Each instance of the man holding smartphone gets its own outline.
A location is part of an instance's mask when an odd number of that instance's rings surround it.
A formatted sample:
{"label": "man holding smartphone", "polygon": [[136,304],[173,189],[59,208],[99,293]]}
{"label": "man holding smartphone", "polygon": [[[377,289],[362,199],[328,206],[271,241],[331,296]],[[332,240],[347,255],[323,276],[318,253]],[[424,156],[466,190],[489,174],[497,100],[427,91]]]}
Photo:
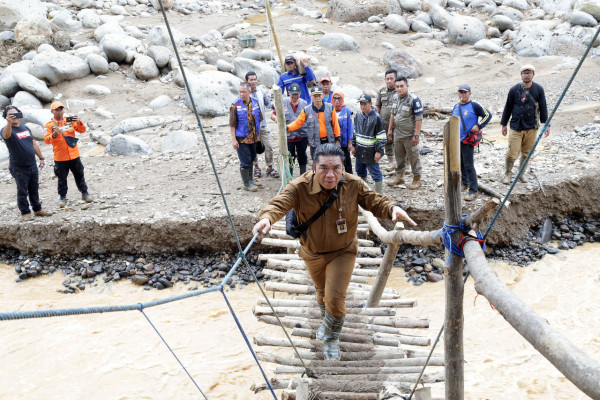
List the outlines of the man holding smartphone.
{"label": "man holding smartphone", "polygon": [[45,164],[44,158],[31,132],[25,125],[21,125],[22,114],[18,108],[14,106],[7,106],[3,112],[3,116],[6,120],[7,124],[0,132],[1,135],[7,146],[9,153],[9,170],[16,182],[17,186],[17,203],[24,222],[33,219],[30,208],[30,202],[35,216],[49,216],[53,214],[43,210],[39,198],[38,190],[39,188],[39,174],[35,158],[36,154],[40,161],[39,168],[43,168]]}
{"label": "man holding smartphone", "polygon": [[83,133],[87,130],[84,125],[77,116],[67,117],[64,116],[64,106],[60,101],[54,101],[51,106],[51,112],[54,118],[45,125],[46,132],[44,137],[44,141],[53,146],[55,166],[54,164],[54,172],[58,179],[59,208],[65,207],[67,200],[66,196],[68,191],[67,178],[70,170],[73,174],[76,185],[79,190],[82,194],[82,199],[86,202],[92,202],[93,198],[89,195],[87,186],[84,176],[84,170],[74,132]]}

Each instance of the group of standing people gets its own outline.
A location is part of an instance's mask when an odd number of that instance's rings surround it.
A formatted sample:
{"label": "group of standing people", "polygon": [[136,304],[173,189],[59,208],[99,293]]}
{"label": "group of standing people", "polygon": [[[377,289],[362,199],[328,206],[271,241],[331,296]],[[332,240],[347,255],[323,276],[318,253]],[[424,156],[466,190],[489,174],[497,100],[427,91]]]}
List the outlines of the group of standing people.
{"label": "group of standing people", "polygon": [[[42,208],[39,196],[39,172],[35,157],[39,158],[39,169],[45,168],[46,163],[42,153],[29,128],[22,122],[23,114],[18,107],[10,105],[3,110],[3,116],[6,120],[7,124],[0,133],[9,151],[9,171],[15,180],[17,187],[17,204],[24,222],[31,220],[36,216],[44,217],[53,215],[53,213]],[[64,115],[64,107],[61,102],[56,101],[51,104],[51,112],[53,117],[45,126],[44,141],[53,146],[54,160],[54,172],[57,178],[57,186],[59,197],[58,207],[63,208],[67,205],[67,179],[69,172],[73,173],[76,185],[86,203],[92,202],[93,198],[89,194],[84,175],[84,171],[75,134],[86,132],[85,126],[76,115],[68,117]]]}

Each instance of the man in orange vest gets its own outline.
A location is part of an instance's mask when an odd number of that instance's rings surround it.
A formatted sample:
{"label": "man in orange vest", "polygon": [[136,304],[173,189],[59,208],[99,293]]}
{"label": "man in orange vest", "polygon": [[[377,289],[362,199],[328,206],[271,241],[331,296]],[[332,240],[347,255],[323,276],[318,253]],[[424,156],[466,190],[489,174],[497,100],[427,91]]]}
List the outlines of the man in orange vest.
{"label": "man in orange vest", "polygon": [[56,101],[51,104],[51,113],[55,117],[45,125],[46,132],[44,136],[44,141],[53,146],[55,166],[54,164],[54,172],[58,179],[59,208],[65,207],[67,201],[66,196],[68,188],[67,183],[67,177],[70,170],[73,174],[76,185],[79,190],[82,194],[82,199],[88,203],[93,201],[93,198],[89,195],[84,176],[84,170],[74,132],[83,133],[87,130],[84,125],[77,116],[69,117],[64,117],[64,105],[60,102]]}

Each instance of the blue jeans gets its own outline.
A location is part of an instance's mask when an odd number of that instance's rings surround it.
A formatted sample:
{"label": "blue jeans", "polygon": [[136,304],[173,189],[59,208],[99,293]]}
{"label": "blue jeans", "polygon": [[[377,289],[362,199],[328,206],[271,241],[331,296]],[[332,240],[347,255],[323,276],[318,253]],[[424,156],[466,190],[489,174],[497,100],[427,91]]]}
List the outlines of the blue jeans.
{"label": "blue jeans", "polygon": [[302,138],[302,140],[293,142],[287,142],[287,147],[290,154],[290,158],[289,162],[290,168],[290,172],[293,176],[293,166],[296,160],[298,161],[298,165],[302,166],[302,165],[306,166],[308,162],[307,150],[308,144],[308,138]]}
{"label": "blue jeans", "polygon": [[31,165],[22,167],[20,166],[10,166],[9,170],[16,182],[17,186],[17,203],[21,214],[29,214],[31,211],[29,201],[30,201],[34,212],[42,209],[39,199],[38,189],[39,189],[38,179],[39,175],[37,166],[35,163]]}
{"label": "blue jeans", "polygon": [[367,170],[375,182],[381,182],[383,178],[380,168],[379,163],[367,164],[362,163],[357,160],[356,163],[356,173],[359,177],[363,178],[367,178]]}
{"label": "blue jeans", "polygon": [[474,147],[470,145],[461,143],[461,164],[462,186],[469,186],[469,193],[474,193],[478,191],[478,187],[477,174],[474,165]]}
{"label": "blue jeans", "polygon": [[239,148],[238,146],[237,152],[240,162],[240,168],[249,168],[253,167],[253,163],[256,158],[256,143],[250,144],[243,143],[239,143]]}

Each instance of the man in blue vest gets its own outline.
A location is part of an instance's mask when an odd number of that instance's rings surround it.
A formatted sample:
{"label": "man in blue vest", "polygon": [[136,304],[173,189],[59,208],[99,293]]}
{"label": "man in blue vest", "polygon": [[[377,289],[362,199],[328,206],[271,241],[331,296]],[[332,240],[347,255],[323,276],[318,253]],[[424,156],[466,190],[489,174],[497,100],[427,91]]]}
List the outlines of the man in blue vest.
{"label": "man in blue vest", "polygon": [[[294,164],[298,163],[299,167],[300,175],[306,173],[308,160],[307,154],[308,140],[307,135],[308,129],[306,125],[301,125],[303,126],[295,130],[291,130],[287,131],[287,147],[290,154],[289,165],[291,175],[293,175]],[[283,106],[286,124],[289,124],[297,119],[307,106],[307,102],[300,98],[301,90],[300,85],[296,83],[292,83],[289,87],[290,97],[283,98]],[[277,121],[275,109],[271,117],[272,121]]]}
{"label": "man in blue vest", "polygon": [[300,97],[308,103],[312,102],[307,83],[315,79],[315,76],[308,63],[308,59],[301,59],[300,61],[305,71],[305,74],[300,74],[298,70],[295,57],[290,55],[285,58],[285,64],[287,71],[281,75],[277,85],[282,88],[282,93],[289,92],[289,86],[293,83],[299,83],[301,90],[301,95]]}
{"label": "man in blue vest", "polygon": [[463,190],[469,189],[463,200],[467,201],[472,201],[478,196],[478,186],[477,175],[474,164],[474,146],[468,143],[464,143],[469,133],[475,134],[488,124],[492,117],[492,114],[478,103],[470,101],[471,90],[469,85],[461,84],[458,89],[459,103],[455,105],[452,114],[460,117],[460,121],[461,159],[461,168],[462,184]]}
{"label": "man in blue vest", "polygon": [[257,99],[250,97],[251,89],[250,85],[246,82],[241,82],[239,88],[240,97],[230,106],[230,118],[229,122],[233,148],[236,150],[240,161],[240,171],[243,183],[244,190],[256,192],[258,188],[253,176],[253,163],[256,158],[256,144],[259,140],[260,130],[260,121],[263,119]]}

